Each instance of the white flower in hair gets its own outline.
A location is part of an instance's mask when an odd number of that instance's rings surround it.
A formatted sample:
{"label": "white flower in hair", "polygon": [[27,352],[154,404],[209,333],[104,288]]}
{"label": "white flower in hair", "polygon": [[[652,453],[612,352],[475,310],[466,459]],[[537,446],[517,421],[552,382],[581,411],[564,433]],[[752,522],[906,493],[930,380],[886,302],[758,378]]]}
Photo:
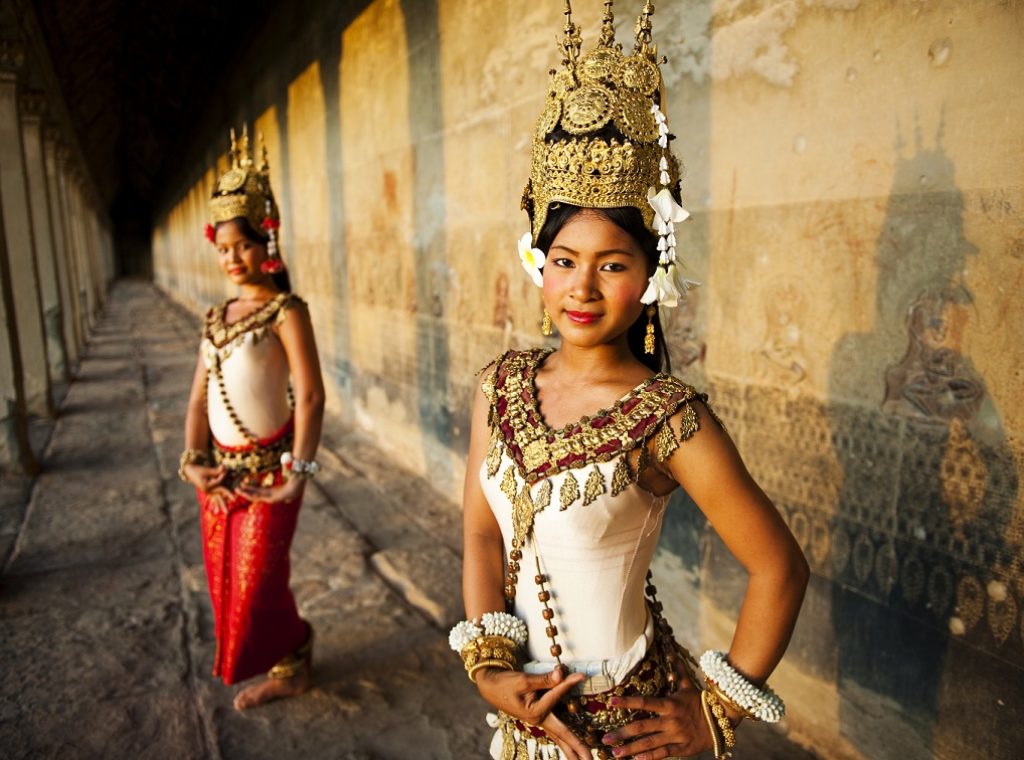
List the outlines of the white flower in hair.
{"label": "white flower in hair", "polygon": [[645,304],[651,304],[656,302],[661,306],[674,309],[684,297],[687,291],[701,283],[686,278],[677,264],[673,262],[665,266],[658,266],[649,281],[649,286],[641,298],[641,302]]}
{"label": "white flower in hair", "polygon": [[518,242],[518,253],[523,266],[537,287],[543,287],[543,282],[542,269],[545,263],[546,259],[544,252],[539,249],[532,246],[532,240],[531,233],[527,232],[522,236]]}
{"label": "white flower in hair", "polygon": [[675,223],[682,222],[690,216],[689,212],[676,202],[668,188],[664,187],[656,193],[653,186],[648,191],[648,201],[654,210],[660,223],[659,229]]}
{"label": "white flower in hair", "polygon": [[682,295],[677,288],[673,274],[670,270],[675,268],[675,264],[670,264],[669,267],[658,266],[649,281],[649,286],[641,298],[641,303],[650,304],[657,302],[660,306],[671,307],[676,307]]}

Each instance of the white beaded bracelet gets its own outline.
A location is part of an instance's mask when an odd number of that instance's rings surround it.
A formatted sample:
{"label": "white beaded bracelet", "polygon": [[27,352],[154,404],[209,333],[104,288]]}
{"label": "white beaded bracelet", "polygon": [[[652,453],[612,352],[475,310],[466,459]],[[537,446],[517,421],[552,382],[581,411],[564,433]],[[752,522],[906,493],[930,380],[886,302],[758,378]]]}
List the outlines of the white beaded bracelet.
{"label": "white beaded bracelet", "polygon": [[475,619],[460,622],[453,627],[449,634],[449,645],[453,651],[460,652],[471,642],[483,635],[500,636],[510,639],[517,648],[525,645],[528,637],[527,627],[524,621],[514,615],[504,612],[489,612],[483,614],[478,623]]}
{"label": "white beaded bracelet", "polygon": [[286,478],[297,478],[302,479],[314,477],[319,472],[320,467],[317,462],[312,460],[308,461],[294,458],[290,452],[283,452],[280,458],[280,463],[282,467]]}
{"label": "white beaded bracelet", "polygon": [[766,683],[763,687],[758,687],[737,672],[728,662],[724,652],[709,650],[700,655],[700,667],[708,678],[712,680],[725,695],[753,717],[767,723],[776,723],[785,715],[785,703]]}
{"label": "white beaded bracelet", "polygon": [[470,643],[484,634],[483,630],[475,620],[466,620],[458,623],[450,630],[449,637],[449,644],[451,649],[459,654]]}

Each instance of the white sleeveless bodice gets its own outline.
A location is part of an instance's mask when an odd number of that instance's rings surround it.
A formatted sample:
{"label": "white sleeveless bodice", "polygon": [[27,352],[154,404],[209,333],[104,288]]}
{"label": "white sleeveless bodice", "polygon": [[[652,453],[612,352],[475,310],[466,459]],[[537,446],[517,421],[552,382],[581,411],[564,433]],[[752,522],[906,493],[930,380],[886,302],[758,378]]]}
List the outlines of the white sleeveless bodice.
{"label": "white sleeveless bodice", "polygon": [[[592,677],[589,692],[604,690],[618,684],[643,657],[652,642],[653,627],[644,592],[646,577],[660,534],[667,498],[652,495],[636,483],[642,464],[630,465],[630,454],[641,454],[650,441],[662,460],[697,429],[698,420],[689,402],[704,399],[691,387],[664,373],[648,379],[606,409],[555,431],[545,424],[536,401],[535,373],[547,350],[506,353],[489,373],[482,386],[490,401],[491,442],[479,475],[483,491],[501,529],[506,557],[511,558],[518,541],[521,550],[513,611],[527,623],[529,661],[524,670],[546,673],[554,663],[535,579],[539,554],[540,574],[545,576],[563,664]],[[669,424],[671,416],[683,410],[678,436]]]}
{"label": "white sleeveless bodice", "polygon": [[215,368],[218,362],[229,402],[244,427],[258,438],[266,438],[279,431],[288,421],[292,413],[289,398],[289,368],[284,348],[271,326],[283,319],[286,300],[298,298],[289,294],[282,294],[249,316],[232,325],[218,324],[217,319],[222,318],[224,306],[211,310],[201,347],[207,371],[207,408],[210,430],[216,441],[225,446],[244,446],[250,443],[230,415],[217,380]]}
{"label": "white sleeveless bodice", "polygon": [[[549,478],[555,502],[535,515],[532,540],[524,544],[514,613],[528,623],[528,656],[539,664],[538,671],[549,670],[553,661],[535,583],[537,553],[550,593],[564,662],[603,662],[608,675],[618,682],[643,656],[649,646],[648,615],[644,594],[645,578],[659,538],[666,499],[653,496],[634,483],[615,496],[606,491],[584,507],[581,500],[561,511],[557,499],[567,476],[575,471],[569,470]],[[480,477],[484,492],[501,528],[507,557],[511,552],[513,503],[501,489],[499,476],[487,478],[487,464],[482,465]],[[606,483],[611,483],[615,461],[594,464]],[[503,451],[499,473],[513,464]],[[543,480],[530,488],[534,496],[543,484]]]}

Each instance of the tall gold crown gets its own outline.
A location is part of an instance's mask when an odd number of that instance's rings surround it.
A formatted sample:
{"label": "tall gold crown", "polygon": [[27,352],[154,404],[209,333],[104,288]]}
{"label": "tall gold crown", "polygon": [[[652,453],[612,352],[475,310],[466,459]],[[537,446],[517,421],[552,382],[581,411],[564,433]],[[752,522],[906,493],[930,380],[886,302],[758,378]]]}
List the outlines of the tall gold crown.
{"label": "tall gold crown", "polygon": [[260,165],[256,165],[251,152],[247,126],[244,126],[241,138],[237,140],[233,128],[230,133],[230,154],[231,166],[218,180],[209,203],[210,223],[214,225],[237,218],[246,218],[255,231],[267,230],[267,219],[275,229],[280,222],[279,213],[270,184],[267,151],[261,135],[258,136],[257,152],[260,156]]}
{"label": "tall gold crown", "polygon": [[[651,40],[653,2],[646,0],[636,23],[634,51],[628,57],[614,40],[613,0],[606,0],[600,36],[596,47],[581,57],[582,39],[578,25],[573,22],[570,0],[565,0],[565,32],[559,46],[563,56],[563,69],[553,71],[544,107],[533,134],[531,175],[523,194],[522,205],[531,218],[534,245],[553,201],[593,208],[634,207],[641,211],[649,228],[654,224],[654,211],[647,199],[649,188],[667,184],[678,197],[679,164],[666,147],[659,146],[659,126],[652,107],[663,107],[663,86],[656,46]],[[669,183],[659,182],[663,157],[667,157]]]}

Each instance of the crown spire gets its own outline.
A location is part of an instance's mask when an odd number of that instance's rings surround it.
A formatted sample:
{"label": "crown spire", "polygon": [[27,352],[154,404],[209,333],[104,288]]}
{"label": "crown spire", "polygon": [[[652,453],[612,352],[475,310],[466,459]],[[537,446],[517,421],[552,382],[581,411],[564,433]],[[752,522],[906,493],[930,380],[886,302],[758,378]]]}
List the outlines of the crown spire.
{"label": "crown spire", "polygon": [[605,0],[604,5],[605,9],[602,20],[602,25],[599,43],[603,46],[608,47],[612,47],[615,41],[613,0]]}
{"label": "crown spire", "polygon": [[234,128],[233,127],[229,129],[230,141],[230,149],[229,149],[231,164],[231,168],[234,168],[238,166],[238,152],[236,137]]}
{"label": "crown spire", "polygon": [[246,168],[252,167],[253,163],[248,132],[247,123],[243,123],[243,127],[242,136],[239,142],[239,167]]}
{"label": "crown spire", "polygon": [[572,9],[570,0],[565,0],[565,8],[563,12],[566,18],[563,39],[559,46],[563,54],[563,64],[574,73],[582,45],[582,39],[579,26],[572,21]]}
{"label": "crown spire", "polygon": [[648,55],[652,60],[656,59],[657,53],[657,47],[652,42],[652,26],[651,17],[654,13],[654,8],[652,0],[645,0],[641,13],[637,20],[635,29],[636,39],[634,51],[634,55],[643,54]]}

